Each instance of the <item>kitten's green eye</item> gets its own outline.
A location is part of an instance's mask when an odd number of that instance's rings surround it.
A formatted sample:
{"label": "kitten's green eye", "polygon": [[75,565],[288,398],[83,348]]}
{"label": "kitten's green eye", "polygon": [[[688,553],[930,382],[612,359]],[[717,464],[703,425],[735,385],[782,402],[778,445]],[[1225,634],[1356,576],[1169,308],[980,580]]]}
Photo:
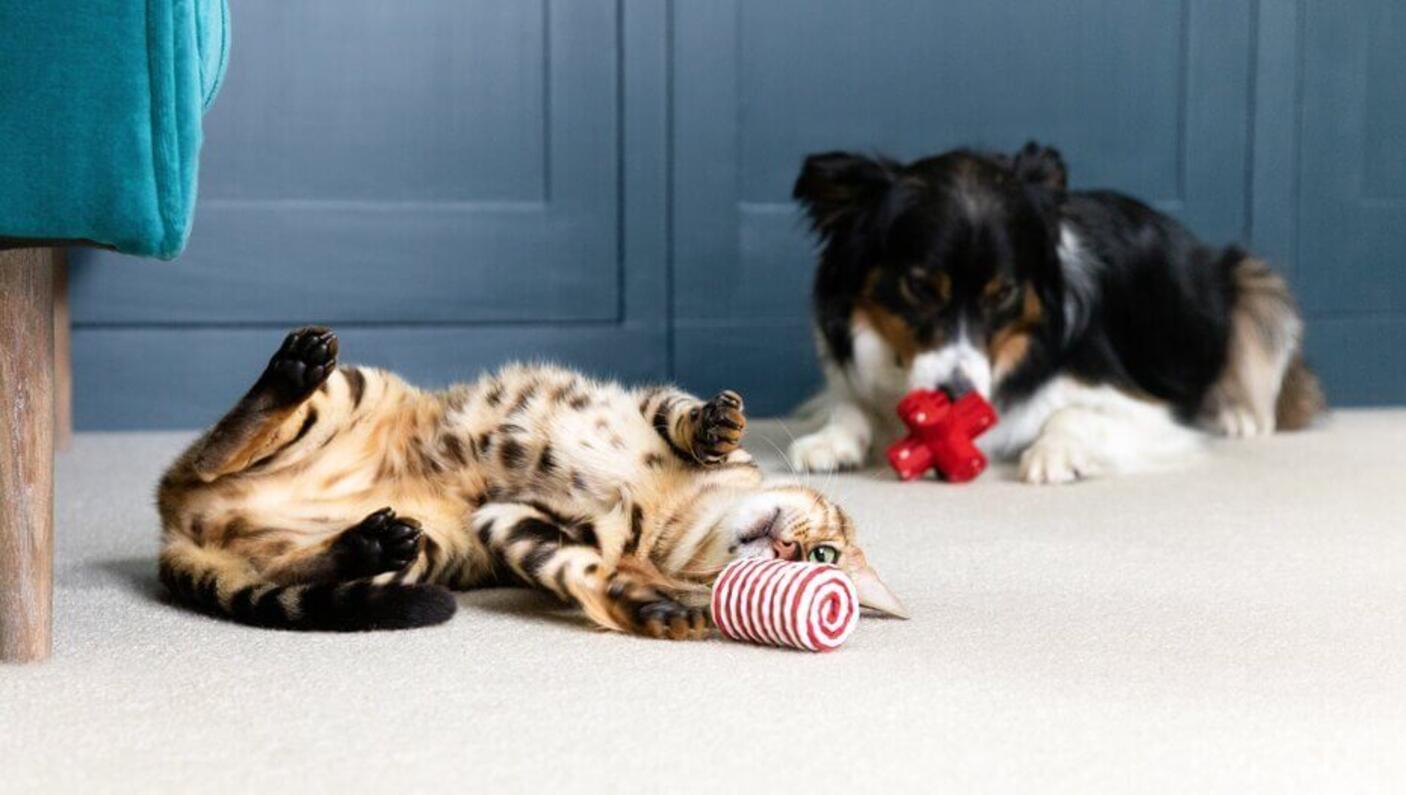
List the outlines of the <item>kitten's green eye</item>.
{"label": "kitten's green eye", "polygon": [[840,556],[839,552],[834,546],[826,545],[819,545],[812,549],[809,554],[809,560],[819,563],[832,564],[836,562]]}

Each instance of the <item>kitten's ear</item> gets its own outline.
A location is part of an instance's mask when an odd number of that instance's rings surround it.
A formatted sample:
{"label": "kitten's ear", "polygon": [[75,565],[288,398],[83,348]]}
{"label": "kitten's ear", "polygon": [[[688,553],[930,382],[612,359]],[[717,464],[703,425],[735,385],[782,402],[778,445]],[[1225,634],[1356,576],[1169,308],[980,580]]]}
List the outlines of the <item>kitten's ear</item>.
{"label": "kitten's ear", "polygon": [[1010,167],[1017,178],[1024,182],[1056,190],[1066,190],[1068,177],[1067,168],[1060,152],[1056,149],[1030,141],[1010,159]]}
{"label": "kitten's ear", "polygon": [[808,156],[793,187],[792,195],[804,208],[816,233],[823,238],[829,238],[840,226],[865,212],[878,207],[895,184],[898,168],[897,164],[884,158],[874,158],[843,152],[827,152]]}
{"label": "kitten's ear", "polygon": [[881,580],[871,566],[866,564],[858,569],[848,573],[855,585],[861,606],[866,607],[902,619],[908,619],[909,615],[903,604]]}

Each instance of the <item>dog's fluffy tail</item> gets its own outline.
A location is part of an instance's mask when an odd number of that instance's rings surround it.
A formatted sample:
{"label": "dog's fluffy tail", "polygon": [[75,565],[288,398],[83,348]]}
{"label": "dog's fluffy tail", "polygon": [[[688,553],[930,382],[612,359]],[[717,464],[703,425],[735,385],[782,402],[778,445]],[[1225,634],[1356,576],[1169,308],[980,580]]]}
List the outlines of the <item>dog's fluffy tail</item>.
{"label": "dog's fluffy tail", "polygon": [[1230,435],[1244,435],[1305,428],[1325,407],[1323,393],[1316,378],[1302,358],[1303,323],[1286,281],[1263,261],[1233,249],[1226,253],[1224,262],[1229,269],[1232,295],[1226,369],[1209,394],[1207,409],[1208,417]]}
{"label": "dog's fluffy tail", "polygon": [[1310,425],[1316,417],[1326,409],[1326,399],[1318,379],[1308,367],[1301,354],[1295,354],[1285,372],[1276,404],[1276,415],[1277,427],[1281,430],[1300,430]]}

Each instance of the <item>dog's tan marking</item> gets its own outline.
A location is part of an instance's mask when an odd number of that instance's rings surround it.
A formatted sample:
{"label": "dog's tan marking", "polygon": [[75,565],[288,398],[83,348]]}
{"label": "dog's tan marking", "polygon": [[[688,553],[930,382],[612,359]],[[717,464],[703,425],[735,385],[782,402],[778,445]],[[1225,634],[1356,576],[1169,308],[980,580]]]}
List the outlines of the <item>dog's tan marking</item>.
{"label": "dog's tan marking", "polygon": [[909,366],[918,353],[918,344],[911,327],[905,320],[884,308],[880,304],[866,299],[856,308],[852,317],[852,326],[856,328],[871,328],[884,339],[897,358],[901,367]]}
{"label": "dog's tan marking", "polygon": [[1043,305],[1032,284],[1025,284],[1022,315],[993,333],[988,349],[992,365],[993,383],[999,383],[1019,366],[1029,352],[1032,332],[1042,322],[1044,315]]}

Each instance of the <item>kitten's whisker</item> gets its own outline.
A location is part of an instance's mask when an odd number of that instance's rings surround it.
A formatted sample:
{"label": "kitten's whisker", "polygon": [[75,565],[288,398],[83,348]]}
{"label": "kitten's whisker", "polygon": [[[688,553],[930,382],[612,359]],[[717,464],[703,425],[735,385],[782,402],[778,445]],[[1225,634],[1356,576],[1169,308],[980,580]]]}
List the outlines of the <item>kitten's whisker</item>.
{"label": "kitten's whisker", "polygon": [[789,472],[793,476],[799,474],[795,468],[790,462],[788,457],[777,444],[768,437],[762,436],[761,438],[776,451],[781,460],[782,464]]}
{"label": "kitten's whisker", "polygon": [[[792,474],[800,479],[803,485],[810,487],[811,483],[810,472],[800,470],[791,463],[789,455],[783,453],[783,458],[792,472]],[[778,424],[790,440],[792,445],[796,443],[797,439],[786,424],[784,420],[777,420]]]}

